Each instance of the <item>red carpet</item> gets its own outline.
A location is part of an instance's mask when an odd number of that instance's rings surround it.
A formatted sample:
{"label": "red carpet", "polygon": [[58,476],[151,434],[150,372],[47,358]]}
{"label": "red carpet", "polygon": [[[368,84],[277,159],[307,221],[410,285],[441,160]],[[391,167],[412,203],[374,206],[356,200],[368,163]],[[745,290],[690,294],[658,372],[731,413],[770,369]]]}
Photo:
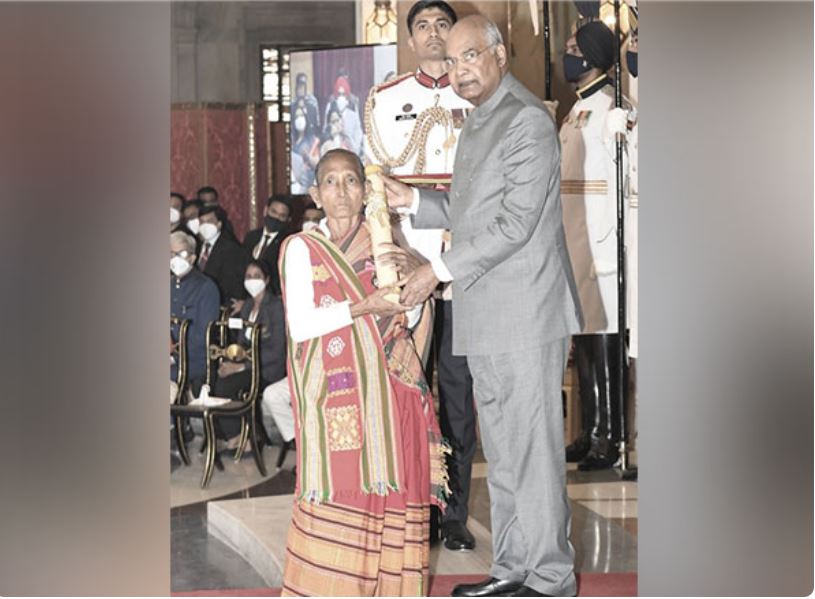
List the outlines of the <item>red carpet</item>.
{"label": "red carpet", "polygon": [[[604,597],[637,596],[637,573],[577,573],[578,596],[585,597],[593,596]],[[213,597],[231,596],[250,597],[279,596],[280,588],[263,588],[259,589],[230,589],[204,590],[172,593],[171,596]],[[461,583],[470,583],[477,582],[483,579],[485,575],[439,575],[431,576],[430,589],[430,596],[437,597],[449,596],[454,586]]]}

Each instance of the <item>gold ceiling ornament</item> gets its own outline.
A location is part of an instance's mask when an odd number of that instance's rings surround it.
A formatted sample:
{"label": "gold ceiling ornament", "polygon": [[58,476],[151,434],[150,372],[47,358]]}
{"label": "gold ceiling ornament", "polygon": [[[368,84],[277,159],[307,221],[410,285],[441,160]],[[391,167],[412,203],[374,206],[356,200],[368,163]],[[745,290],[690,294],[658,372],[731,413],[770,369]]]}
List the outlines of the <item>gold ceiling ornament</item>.
{"label": "gold ceiling ornament", "polygon": [[[624,37],[633,29],[637,29],[638,25],[638,21],[636,13],[626,2],[621,1],[619,6],[620,22],[620,32]],[[607,0],[600,5],[600,18],[613,32],[615,23],[614,8],[614,2]]]}
{"label": "gold ceiling ornament", "polygon": [[365,22],[365,44],[381,44],[396,43],[397,39],[398,26],[398,22],[396,13],[391,6],[390,0],[375,0],[375,8]]}

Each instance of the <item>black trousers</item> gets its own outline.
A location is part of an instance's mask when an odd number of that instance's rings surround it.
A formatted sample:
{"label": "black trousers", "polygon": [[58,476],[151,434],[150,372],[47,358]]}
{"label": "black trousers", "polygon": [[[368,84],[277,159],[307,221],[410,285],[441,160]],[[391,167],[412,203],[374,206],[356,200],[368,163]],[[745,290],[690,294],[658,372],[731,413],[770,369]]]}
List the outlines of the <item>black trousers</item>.
{"label": "black trousers", "polygon": [[440,399],[440,426],[442,434],[452,446],[454,452],[448,458],[447,463],[452,494],[443,521],[459,521],[466,524],[468,516],[468,502],[471,482],[472,462],[476,447],[476,416],[471,375],[467,363],[466,357],[452,355],[452,302],[439,300],[436,305],[437,309],[434,327],[435,350],[438,361],[438,382]]}
{"label": "black trousers", "polygon": [[604,454],[609,443],[615,443],[620,440],[620,403],[618,385],[618,367],[619,363],[618,338],[617,334],[574,335],[576,368],[578,375],[582,417],[583,434],[589,433],[593,448],[598,447]]}

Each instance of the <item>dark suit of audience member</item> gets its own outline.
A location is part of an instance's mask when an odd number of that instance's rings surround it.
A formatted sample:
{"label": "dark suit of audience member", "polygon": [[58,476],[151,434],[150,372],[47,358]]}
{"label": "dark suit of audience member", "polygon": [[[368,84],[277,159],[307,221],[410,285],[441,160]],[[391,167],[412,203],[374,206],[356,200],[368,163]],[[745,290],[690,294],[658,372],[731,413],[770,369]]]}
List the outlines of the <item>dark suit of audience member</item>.
{"label": "dark suit of audience member", "polygon": [[223,234],[234,241],[239,242],[225,208],[220,207],[218,191],[213,187],[207,186],[199,189],[197,193],[197,200],[201,203],[202,207],[212,207],[221,208],[222,212]]}
{"label": "dark suit of audience member", "polygon": [[[260,404],[263,388],[286,377],[286,335],[284,311],[281,297],[271,292],[270,287],[271,278],[266,265],[259,260],[252,260],[246,268],[244,284],[252,297],[244,302],[239,314],[240,318],[260,325],[259,353],[261,371],[256,413],[259,423],[261,413]],[[214,386],[214,395],[239,400],[242,392],[248,390],[251,384],[251,370],[248,362],[238,363],[226,362],[219,369],[219,378]],[[240,422],[238,418],[227,418],[219,424],[219,435],[223,438],[232,438],[240,433]],[[251,328],[247,327],[241,331],[230,329],[230,343],[238,343],[249,349]]]}
{"label": "dark suit of audience member", "polygon": [[243,284],[243,274],[249,259],[242,247],[223,233],[223,211],[219,208],[210,207],[202,210],[199,218],[201,223],[199,230],[203,242],[197,262],[198,268],[215,281],[220,293],[222,305],[230,305],[231,300],[242,300],[247,296]]}
{"label": "dark suit of audience member", "polygon": [[270,288],[277,295],[281,294],[280,282],[278,266],[279,251],[282,242],[289,233],[287,229],[291,218],[290,196],[276,195],[270,197],[267,201],[263,227],[249,231],[246,235],[243,246],[246,253],[256,260],[260,260],[266,264],[270,277]]}

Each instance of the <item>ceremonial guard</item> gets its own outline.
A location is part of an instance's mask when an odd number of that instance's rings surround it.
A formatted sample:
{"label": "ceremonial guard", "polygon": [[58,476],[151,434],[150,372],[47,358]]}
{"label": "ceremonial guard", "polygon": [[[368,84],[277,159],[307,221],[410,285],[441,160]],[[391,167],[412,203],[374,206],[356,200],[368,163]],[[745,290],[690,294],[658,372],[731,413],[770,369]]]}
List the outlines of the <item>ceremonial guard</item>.
{"label": "ceremonial guard", "polygon": [[[449,30],[457,19],[452,7],[440,0],[421,0],[413,5],[408,14],[409,45],[418,59],[419,67],[414,73],[404,74],[371,90],[365,106],[366,158],[367,163],[381,165],[394,177],[417,186],[449,190],[459,134],[473,105],[455,94],[444,68],[445,42]],[[465,356],[452,356],[452,287],[448,285],[438,292],[433,339],[438,360],[441,430],[454,449],[449,465],[451,493],[441,530],[448,550],[471,550],[476,542],[466,527],[472,461],[476,446],[474,401],[472,391],[472,383]],[[443,230],[413,230],[409,216],[399,223],[408,243],[428,260],[440,254],[450,242],[449,233]]]}
{"label": "ceremonial guard", "polygon": [[[561,194],[565,233],[585,322],[582,333],[574,336],[575,355],[580,391],[582,431],[578,439],[567,448],[567,460],[579,463],[579,470],[592,470],[612,467],[618,459],[617,443],[620,439],[619,421],[617,319],[617,267],[616,166],[615,133],[628,131],[635,123],[635,116],[628,101],[624,100],[624,109],[615,108],[614,85],[607,73],[614,60],[614,34],[599,20],[578,23],[576,33],[567,40],[564,58],[564,72],[566,79],[575,84],[578,98],[561,126],[560,137],[562,152],[561,177]],[[628,160],[624,158],[624,189],[628,188]]]}

